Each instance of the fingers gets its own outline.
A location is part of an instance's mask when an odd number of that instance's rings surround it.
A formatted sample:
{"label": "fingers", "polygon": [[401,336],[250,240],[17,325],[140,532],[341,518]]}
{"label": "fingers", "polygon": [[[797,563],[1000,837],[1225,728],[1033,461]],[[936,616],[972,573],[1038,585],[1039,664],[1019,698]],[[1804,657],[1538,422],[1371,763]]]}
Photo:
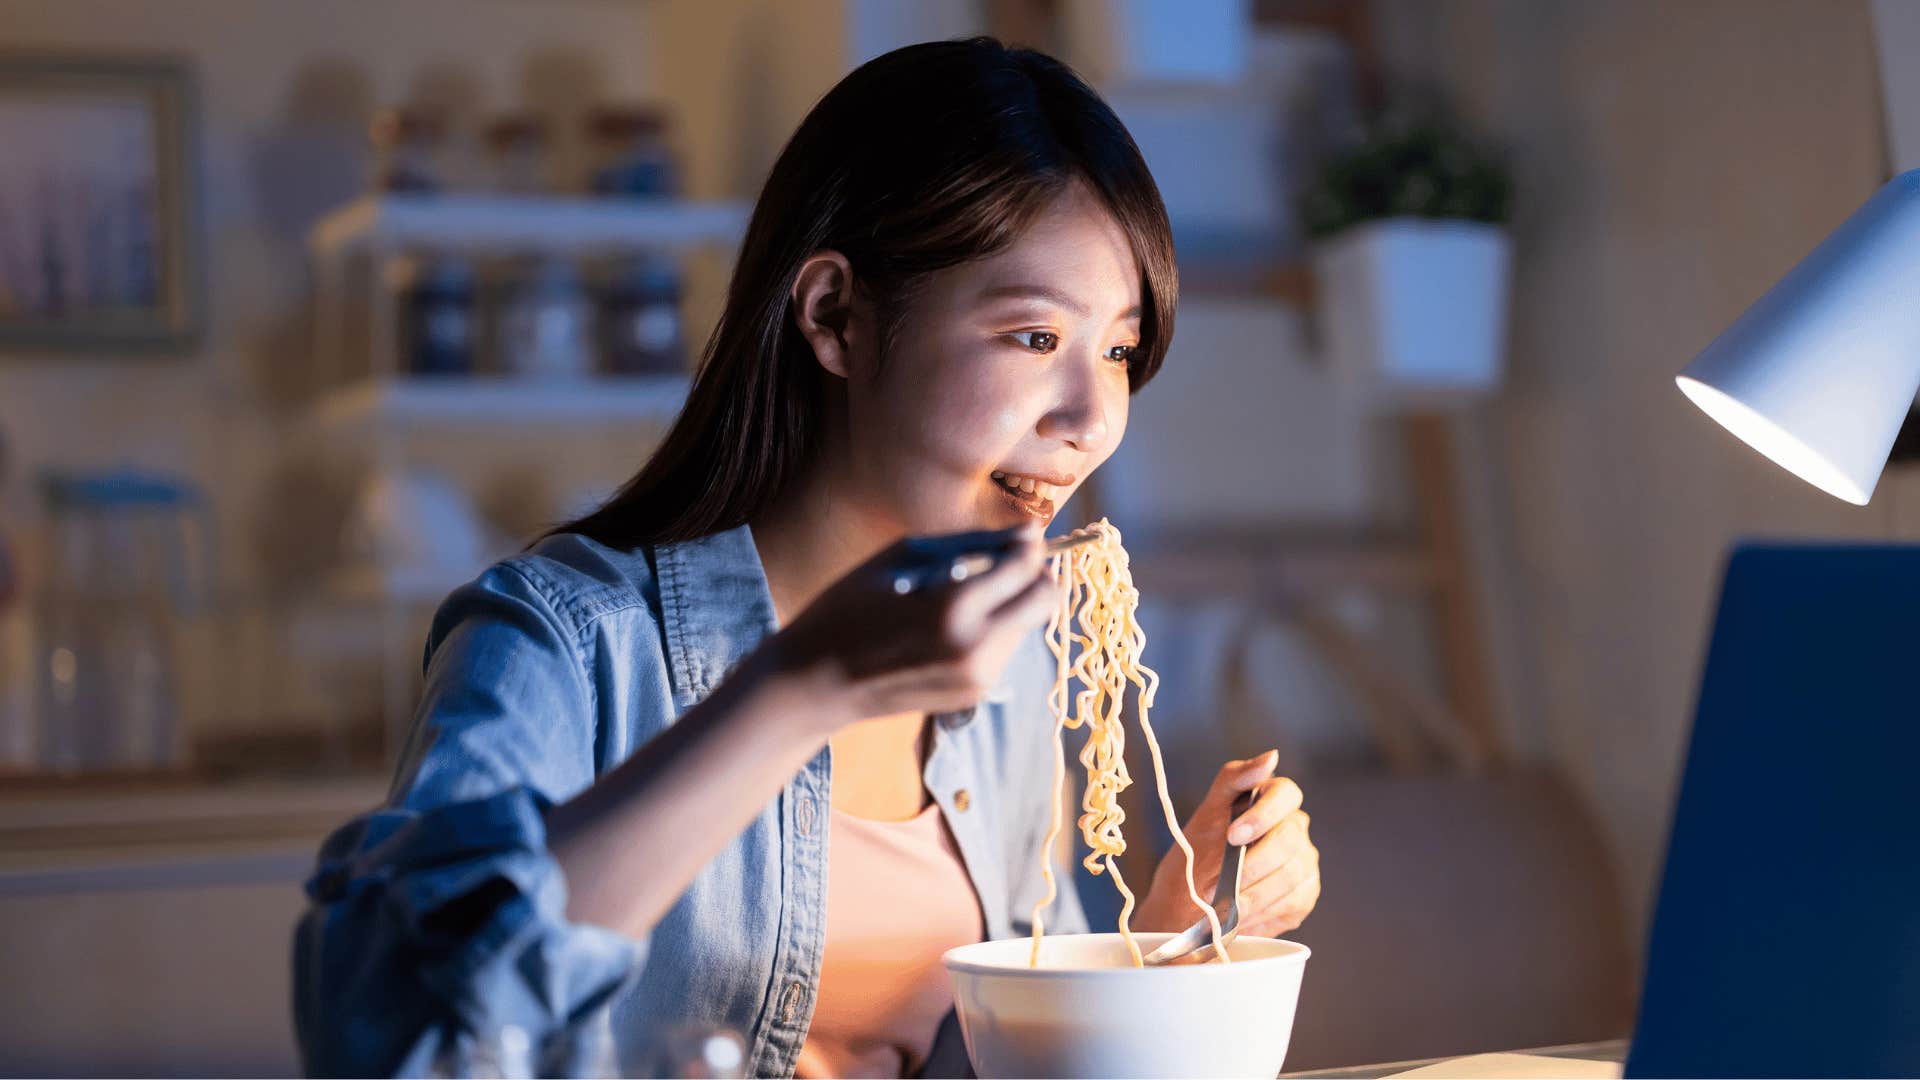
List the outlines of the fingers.
{"label": "fingers", "polygon": [[[954,711],[975,705],[996,684],[1016,644],[1047,619],[1058,603],[1045,555],[1042,525],[1037,520],[1016,529],[902,539],[830,587],[781,632],[799,654],[829,657],[840,677],[852,685],[850,693],[867,715],[904,711]],[[957,581],[944,572],[953,559],[968,555],[991,557],[986,569]],[[875,605],[875,591],[886,592],[885,602]]]}
{"label": "fingers", "polygon": [[1228,806],[1239,792],[1251,790],[1272,776],[1278,761],[1278,750],[1269,750],[1252,758],[1228,762],[1221,768],[1202,803]]}
{"label": "fingers", "polygon": [[[1006,529],[903,537],[871,557],[861,568],[868,580],[899,591],[915,591],[923,596],[944,597],[958,592],[949,576],[949,568],[962,559],[974,560],[984,557],[992,562],[989,571],[1004,561],[1003,557],[1028,536],[1038,536],[1045,527],[1034,521]],[[909,583],[909,589],[903,589],[894,583],[903,578]],[[971,581],[986,576],[986,571],[976,571]]]}
{"label": "fingers", "polygon": [[1262,780],[1259,784],[1258,793],[1252,806],[1229,826],[1226,840],[1230,844],[1241,845],[1266,835],[1290,815],[1301,809],[1303,793],[1297,782],[1285,777]]}
{"label": "fingers", "polygon": [[1037,520],[1005,529],[981,530],[933,535],[910,536],[902,539],[894,547],[901,556],[927,562],[943,562],[966,554],[998,550],[1018,540],[1024,533],[1044,528]]}
{"label": "fingers", "polygon": [[1034,626],[1045,622],[1059,602],[1060,589],[1052,575],[1043,565],[1037,575],[1017,594],[992,612],[989,618],[993,623],[1006,626],[1021,636]]}
{"label": "fingers", "polygon": [[965,665],[986,683],[998,678],[1015,647],[1037,627],[1044,624],[1056,605],[1058,592],[1056,583],[1044,568],[1015,595],[987,616],[984,630],[969,649]]}
{"label": "fingers", "polygon": [[[1249,846],[1240,897],[1242,924],[1249,933],[1270,936],[1296,929],[1316,905],[1320,890],[1320,858],[1318,849],[1309,838],[1310,816],[1298,807],[1282,817],[1273,827],[1267,829]],[[1262,793],[1268,799],[1284,802],[1296,801],[1291,793],[1275,790]],[[1289,781],[1275,781],[1271,788],[1278,789],[1283,785],[1299,789]]]}
{"label": "fingers", "polygon": [[1282,935],[1298,928],[1314,910],[1321,895],[1322,880],[1317,865],[1312,873],[1278,896],[1262,896],[1249,903],[1243,890],[1241,917],[1241,933],[1253,936],[1270,937]]}
{"label": "fingers", "polygon": [[1050,581],[1046,568],[1041,530],[1037,523],[1020,531],[1017,540],[989,570],[958,585],[952,594],[950,611],[956,625],[976,628],[1003,606],[1029,592],[1034,584]]}
{"label": "fingers", "polygon": [[1268,936],[1297,928],[1314,907],[1319,896],[1321,875],[1319,849],[1305,840],[1304,826],[1296,832],[1284,826],[1261,840],[1256,849],[1267,844],[1266,859],[1279,863],[1241,888],[1239,900],[1242,927],[1246,932]]}
{"label": "fingers", "polygon": [[1260,835],[1248,848],[1244,857],[1243,882],[1256,882],[1292,860],[1301,852],[1312,847],[1308,834],[1309,816],[1303,811],[1294,811],[1273,828]]}
{"label": "fingers", "polygon": [[1047,569],[1041,531],[1037,526],[1020,530],[1015,541],[990,569],[963,581],[917,594],[908,599],[923,606],[911,621],[932,619],[900,637],[909,654],[903,659],[900,685],[883,695],[889,701],[909,696],[919,710],[950,711],[971,707],[995,685],[1015,644],[1048,618],[1056,603],[1054,581]]}

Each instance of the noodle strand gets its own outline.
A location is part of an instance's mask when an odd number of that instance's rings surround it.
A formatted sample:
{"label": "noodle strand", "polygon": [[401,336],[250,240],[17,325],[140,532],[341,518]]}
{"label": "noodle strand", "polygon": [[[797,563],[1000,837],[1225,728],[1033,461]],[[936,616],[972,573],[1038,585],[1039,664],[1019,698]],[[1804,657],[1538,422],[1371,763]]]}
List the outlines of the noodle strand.
{"label": "noodle strand", "polygon": [[[1087,774],[1078,824],[1088,851],[1082,863],[1091,874],[1109,874],[1123,900],[1117,926],[1135,967],[1144,962],[1129,925],[1136,898],[1121,876],[1117,860],[1126,850],[1120,794],[1132,783],[1124,760],[1125,734],[1122,713],[1129,683],[1137,689],[1140,724],[1151,754],[1160,804],[1173,838],[1185,856],[1185,882],[1190,899],[1205,915],[1219,962],[1231,962],[1221,942],[1222,929],[1212,905],[1201,898],[1194,882],[1195,853],[1179,825],[1169,792],[1161,751],[1148,718],[1159,682],[1157,674],[1140,662],[1146,636],[1137,619],[1138,599],[1119,531],[1104,519],[1090,526],[1099,539],[1052,557],[1052,573],[1060,588],[1060,601],[1048,623],[1045,637],[1056,662],[1056,679],[1047,700],[1055,722],[1054,814],[1041,853],[1045,895],[1034,909],[1029,967],[1037,967],[1044,930],[1043,912],[1058,896],[1050,855],[1063,823],[1058,794],[1065,777],[1063,731],[1085,727],[1088,735],[1077,757]],[[1069,684],[1076,679],[1082,684],[1068,708]]]}

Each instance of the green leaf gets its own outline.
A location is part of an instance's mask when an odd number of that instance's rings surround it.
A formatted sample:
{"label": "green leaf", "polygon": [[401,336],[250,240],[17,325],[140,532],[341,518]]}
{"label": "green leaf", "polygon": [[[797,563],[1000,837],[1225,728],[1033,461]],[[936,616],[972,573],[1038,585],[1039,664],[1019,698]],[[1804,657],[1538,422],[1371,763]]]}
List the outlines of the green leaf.
{"label": "green leaf", "polygon": [[1321,238],[1370,220],[1402,215],[1463,219],[1504,225],[1509,219],[1512,195],[1510,179],[1498,155],[1474,141],[1435,107],[1402,101],[1375,115],[1356,144],[1324,163],[1317,180],[1301,193],[1298,206],[1300,222],[1310,237]]}

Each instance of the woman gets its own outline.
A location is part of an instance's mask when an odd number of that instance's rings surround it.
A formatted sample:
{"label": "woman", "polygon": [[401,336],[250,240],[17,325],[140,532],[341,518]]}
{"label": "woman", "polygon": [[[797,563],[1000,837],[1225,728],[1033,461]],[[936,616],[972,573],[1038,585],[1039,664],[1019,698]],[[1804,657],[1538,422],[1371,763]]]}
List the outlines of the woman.
{"label": "woman", "polygon": [[[419,1072],[465,1041],[523,1032],[537,1055],[564,1052],[593,1024],[608,1024],[630,1068],[672,1031],[724,1024],[745,1035],[751,1073],[892,1075],[966,1068],[950,1024],[940,953],[950,945],[1029,932],[1051,802],[1051,659],[1035,634],[1055,602],[1038,535],[1054,511],[1118,445],[1131,394],[1154,375],[1171,337],[1177,281],[1165,208],[1134,144],[1104,102],[1056,60],[982,39],[902,48],[854,71],[814,108],[776,162],[752,218],[723,312],[682,416],[643,470],[605,505],[453,594],[430,632],[425,696],[388,807],[349,825],[325,845],[296,944],[296,1009],[305,1061],[313,1072]],[[1189,823],[1203,895],[1216,876],[1234,794],[1261,791],[1230,837],[1251,844],[1242,925],[1252,933],[1284,933],[1318,898],[1318,863],[1296,785],[1273,777],[1274,754],[1228,764]],[[1012,550],[988,573],[896,596],[890,571],[928,547],[979,545],[981,535],[904,544],[904,537],[1004,528]],[[1173,930],[1196,919],[1177,850],[1144,890],[1134,926]],[[1070,888],[1047,917],[1052,930],[1087,929]]]}

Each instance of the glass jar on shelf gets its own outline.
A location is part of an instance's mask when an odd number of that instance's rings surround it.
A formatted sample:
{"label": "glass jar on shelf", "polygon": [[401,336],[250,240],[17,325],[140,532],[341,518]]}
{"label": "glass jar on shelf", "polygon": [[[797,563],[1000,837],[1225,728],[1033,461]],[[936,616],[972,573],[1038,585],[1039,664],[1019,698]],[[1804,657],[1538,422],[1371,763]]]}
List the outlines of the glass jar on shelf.
{"label": "glass jar on shelf", "polygon": [[532,113],[513,113],[497,117],[486,125],[485,134],[492,190],[499,194],[518,195],[537,194],[548,190],[548,169],[550,150],[550,128],[544,119]]}
{"label": "glass jar on shelf", "polygon": [[441,191],[444,185],[443,164],[439,159],[446,130],[445,118],[432,110],[409,107],[388,107],[377,111],[369,127],[369,140],[375,153],[374,189],[381,193],[420,194]]}
{"label": "glass jar on shelf", "polygon": [[387,263],[388,287],[395,291],[400,368],[411,375],[464,375],[474,372],[477,341],[475,273],[466,261],[448,254],[425,253],[396,257]]}
{"label": "glass jar on shelf", "polygon": [[646,252],[614,260],[608,265],[600,290],[599,322],[602,358],[609,374],[646,375],[685,372],[688,368],[685,352],[681,310],[681,280],[677,262],[666,253]]}
{"label": "glass jar on shelf", "polygon": [[668,124],[665,112],[653,107],[608,105],[594,108],[587,115],[587,129],[592,150],[591,190],[596,194],[621,197],[672,197],[680,192],[679,166],[667,138]]}
{"label": "glass jar on shelf", "polygon": [[175,653],[179,617],[198,602],[199,582],[206,578],[210,537],[203,498],[186,484],[165,477],[121,472],[46,475],[42,484],[48,523],[47,565],[39,598],[38,705],[42,762],[59,771],[168,768],[181,760]]}
{"label": "glass jar on shelf", "polygon": [[536,378],[573,378],[590,376],[595,369],[594,308],[572,260],[563,257],[548,256],[517,264],[504,284],[496,316],[496,366],[505,374]]}

